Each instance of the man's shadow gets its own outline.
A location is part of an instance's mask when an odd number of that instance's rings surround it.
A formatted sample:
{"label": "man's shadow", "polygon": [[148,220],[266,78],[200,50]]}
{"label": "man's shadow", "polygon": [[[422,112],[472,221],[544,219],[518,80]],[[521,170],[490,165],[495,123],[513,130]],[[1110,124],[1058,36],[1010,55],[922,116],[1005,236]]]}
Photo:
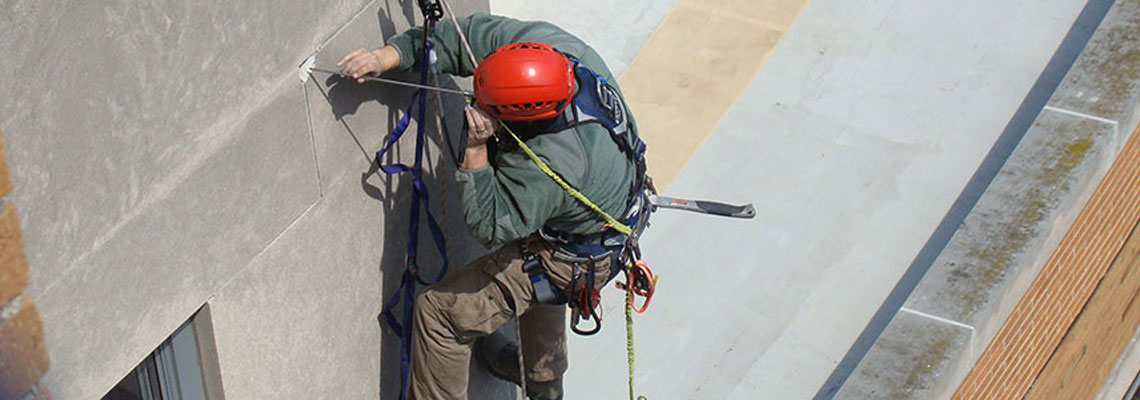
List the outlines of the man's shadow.
{"label": "man's shadow", "polygon": [[[487,251],[469,238],[463,221],[457,187],[454,177],[458,161],[456,156],[462,153],[466,132],[462,109],[466,104],[464,97],[446,94],[440,95],[440,108],[435,105],[435,95],[428,93],[424,122],[418,119],[418,109],[411,113],[412,122],[402,136],[380,160],[376,159],[377,148],[370,148],[359,138],[365,133],[373,139],[377,132],[363,132],[364,127],[350,125],[344,117],[356,114],[365,103],[376,102],[388,109],[382,127],[370,127],[366,129],[383,129],[382,147],[390,138],[391,132],[408,110],[409,103],[416,89],[375,82],[356,83],[353,79],[331,76],[314,85],[327,102],[348,139],[353,141],[369,167],[359,175],[362,192],[378,202],[383,216],[383,237],[364,241],[382,248],[378,266],[381,292],[376,298],[377,309],[399,291],[405,269],[413,187],[411,174],[390,175],[381,170],[379,166],[400,162],[410,166],[415,156],[417,125],[425,124],[427,151],[423,159],[422,181],[429,193],[429,207],[444,231],[450,270],[460,268]],[[397,399],[400,392],[401,337],[378,314],[361,318],[377,318],[381,349],[362,348],[361,351],[380,351],[378,384],[381,399]],[[426,214],[421,205],[416,264],[425,280],[435,278],[443,263],[429,230]],[[397,34],[390,10],[396,10],[409,25],[414,25],[418,9],[414,0],[398,0],[398,5],[388,1],[379,7],[377,15],[382,37],[387,38]],[[486,373],[473,368],[472,393],[503,392],[507,387],[490,379]],[[418,72],[388,72],[383,77],[420,84]],[[458,89],[458,84],[448,75],[439,75],[439,86]],[[401,320],[404,305],[402,300],[391,311]],[[437,125],[434,112],[440,112],[442,127]],[[422,285],[417,285],[417,292],[422,291]]]}

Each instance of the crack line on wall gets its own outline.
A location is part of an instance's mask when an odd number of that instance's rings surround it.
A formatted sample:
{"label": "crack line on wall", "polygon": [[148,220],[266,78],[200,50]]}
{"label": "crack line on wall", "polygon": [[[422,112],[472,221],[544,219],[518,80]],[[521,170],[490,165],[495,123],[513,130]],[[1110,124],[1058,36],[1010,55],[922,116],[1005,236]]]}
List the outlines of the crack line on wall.
{"label": "crack line on wall", "polygon": [[376,0],[372,0],[366,4],[359,10],[355,13],[329,36],[322,41],[318,47],[313,53],[314,55],[319,54],[322,49],[338,35],[343,31],[357,18],[361,15],[374,4],[376,3]]}
{"label": "crack line on wall", "polygon": [[319,165],[318,153],[315,142],[315,136],[312,119],[307,86],[305,81],[301,85],[301,90],[303,97],[303,101],[305,105],[305,111],[308,131],[310,138],[310,147],[313,154],[314,165],[314,169],[316,176],[316,180],[318,191],[318,200],[323,197],[323,187]]}
{"label": "crack line on wall", "polygon": [[299,214],[282,230],[268,243],[244,265],[233,273],[230,276],[225,282],[218,286],[218,289],[211,294],[208,302],[214,298],[217,294],[223,292],[238,277],[242,275],[244,271],[257,262],[262,255],[271,248],[296,225],[306,216],[319,204],[324,200],[318,199],[308,206],[304,211]]}

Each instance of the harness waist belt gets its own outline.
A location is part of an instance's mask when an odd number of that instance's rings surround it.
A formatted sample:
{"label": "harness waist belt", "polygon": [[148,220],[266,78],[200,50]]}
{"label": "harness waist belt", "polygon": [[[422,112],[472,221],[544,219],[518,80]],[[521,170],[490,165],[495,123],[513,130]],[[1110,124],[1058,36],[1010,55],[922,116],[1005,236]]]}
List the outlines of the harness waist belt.
{"label": "harness waist belt", "polygon": [[[606,229],[600,232],[585,234],[578,234],[556,231],[545,226],[539,230],[539,235],[549,242],[559,246],[560,250],[570,253],[578,257],[594,257],[603,256],[620,249],[626,245],[627,238],[622,234],[612,229]],[[644,195],[638,195],[632,200],[630,205],[622,216],[620,222],[634,228],[634,236],[638,237],[645,226],[642,220],[649,210],[646,206]]]}

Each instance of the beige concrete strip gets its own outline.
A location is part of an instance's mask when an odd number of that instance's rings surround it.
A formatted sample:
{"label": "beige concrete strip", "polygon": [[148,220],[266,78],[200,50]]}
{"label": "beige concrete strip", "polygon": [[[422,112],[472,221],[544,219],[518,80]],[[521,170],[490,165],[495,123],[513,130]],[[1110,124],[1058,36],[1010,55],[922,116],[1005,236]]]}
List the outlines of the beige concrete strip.
{"label": "beige concrete strip", "polygon": [[660,190],[667,188],[731,108],[809,0],[734,0],[724,1],[702,0],[679,0],[653,36],[620,78],[621,87],[638,122],[640,134],[650,148],[647,156],[650,173]]}

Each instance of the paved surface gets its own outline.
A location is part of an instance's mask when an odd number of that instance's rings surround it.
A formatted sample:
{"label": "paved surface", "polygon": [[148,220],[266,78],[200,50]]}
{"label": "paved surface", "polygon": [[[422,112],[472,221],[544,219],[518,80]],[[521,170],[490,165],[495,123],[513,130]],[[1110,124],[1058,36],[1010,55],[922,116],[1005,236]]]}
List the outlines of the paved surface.
{"label": "paved surface", "polygon": [[610,70],[616,76],[621,76],[678,0],[633,0],[614,2],[600,6],[598,2],[586,0],[545,1],[506,0],[490,0],[491,12],[525,20],[543,20],[551,22],[585,40],[605,59]]}
{"label": "paved surface", "polygon": [[[1019,106],[1085,3],[1078,1],[1005,1],[963,6],[960,2],[850,1],[817,0],[808,4],[766,63],[667,190],[672,195],[755,202],[759,214],[755,221],[738,221],[664,212],[657,214],[645,241],[646,257],[661,276],[660,293],[649,313],[637,318],[638,391],[652,398],[810,398],[815,394],[941,220]],[[618,291],[607,291],[609,323],[598,337],[572,339],[570,382],[592,382],[573,386],[567,395],[577,398],[612,398],[624,393],[624,340]]]}

